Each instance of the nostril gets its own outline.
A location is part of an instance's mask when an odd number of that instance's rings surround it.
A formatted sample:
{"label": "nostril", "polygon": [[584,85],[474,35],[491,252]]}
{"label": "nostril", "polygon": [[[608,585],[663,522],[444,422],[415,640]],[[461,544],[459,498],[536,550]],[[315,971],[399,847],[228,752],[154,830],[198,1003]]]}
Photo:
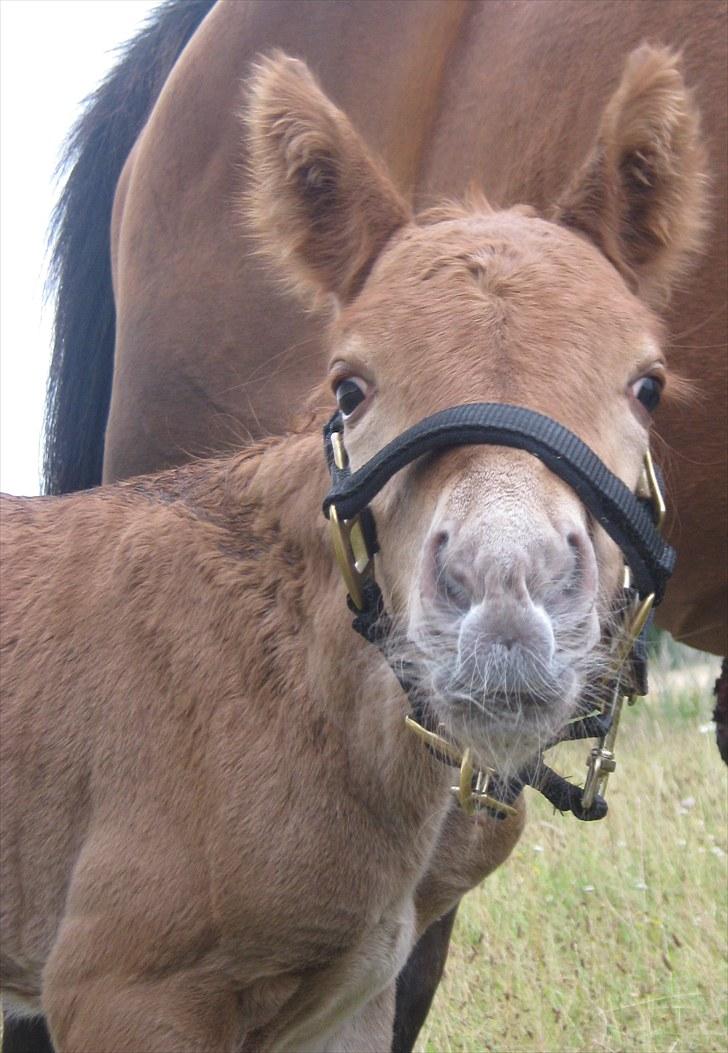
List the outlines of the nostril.
{"label": "nostril", "polygon": [[446,560],[445,555],[445,551],[449,541],[449,534],[447,530],[442,530],[433,535],[431,543],[431,549],[435,580],[439,584],[443,574]]}
{"label": "nostril", "polygon": [[582,537],[577,531],[571,531],[567,536],[567,543],[571,551],[573,561],[571,578],[574,585],[580,583],[583,577],[584,569],[584,545]]}
{"label": "nostril", "polygon": [[438,555],[449,542],[450,538],[449,532],[446,530],[441,530],[434,535],[433,540],[433,547]]}
{"label": "nostril", "polygon": [[436,592],[442,601],[452,610],[462,613],[467,612],[471,605],[471,598],[465,577],[453,562],[452,557],[448,559],[447,548],[450,542],[450,534],[448,530],[442,529],[432,536],[432,543],[433,564]]}
{"label": "nostril", "polygon": [[449,567],[442,571],[440,578],[440,593],[450,607],[460,613],[467,613],[471,607],[471,596],[466,584],[461,575]]}

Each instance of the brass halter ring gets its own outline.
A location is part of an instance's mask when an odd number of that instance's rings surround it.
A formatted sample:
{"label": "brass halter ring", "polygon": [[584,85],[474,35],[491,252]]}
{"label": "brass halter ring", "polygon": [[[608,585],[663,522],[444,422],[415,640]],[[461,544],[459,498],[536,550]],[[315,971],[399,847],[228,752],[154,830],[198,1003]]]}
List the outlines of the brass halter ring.
{"label": "brass halter ring", "polygon": [[[624,703],[632,706],[637,698],[633,691],[621,691],[618,675],[612,698],[607,706],[611,711],[611,725],[608,732],[591,751],[587,759],[587,774],[582,795],[582,806],[586,809],[591,807],[597,795],[604,797],[609,776],[617,768],[614,750]],[[666,505],[651,455],[648,449],[643,457],[643,466],[636,493],[651,502],[656,529],[660,532],[666,516]],[[645,626],[654,605],[655,595],[651,594],[641,601],[636,601],[627,631],[617,646],[614,658],[617,674],[629,656],[636,640]],[[628,590],[632,581],[629,568],[625,565],[624,586]]]}
{"label": "brass halter ring", "polygon": [[[332,505],[329,516],[330,535],[335,558],[352,602],[359,611],[364,607],[363,586],[366,578],[372,571],[372,557],[368,550],[359,515],[350,520],[340,520],[335,506]],[[332,436],[332,446],[336,467],[342,469],[346,467],[348,459],[340,433],[336,432]]]}
{"label": "brass halter ring", "polygon": [[481,810],[486,809],[508,815],[518,814],[516,808],[489,795],[488,788],[491,781],[497,774],[493,768],[480,769],[473,766],[470,748],[463,751],[439,734],[428,730],[415,721],[410,715],[405,716],[405,726],[419,738],[432,750],[444,756],[454,766],[459,766],[460,773],[458,785],[450,788],[461,808],[469,815],[475,814]]}

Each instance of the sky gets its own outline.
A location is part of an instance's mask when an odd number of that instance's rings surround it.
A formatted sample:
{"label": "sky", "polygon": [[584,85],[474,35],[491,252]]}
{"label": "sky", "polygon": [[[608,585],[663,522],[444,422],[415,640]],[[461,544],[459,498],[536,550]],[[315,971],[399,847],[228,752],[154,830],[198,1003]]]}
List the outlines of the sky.
{"label": "sky", "polygon": [[43,307],[47,227],[57,192],[54,173],[63,140],[80,111],[82,99],[95,88],[114,61],[114,48],[133,36],[155,5],[154,0],[0,0],[0,490],[18,494],[38,494],[43,403],[50,352],[50,306]]}

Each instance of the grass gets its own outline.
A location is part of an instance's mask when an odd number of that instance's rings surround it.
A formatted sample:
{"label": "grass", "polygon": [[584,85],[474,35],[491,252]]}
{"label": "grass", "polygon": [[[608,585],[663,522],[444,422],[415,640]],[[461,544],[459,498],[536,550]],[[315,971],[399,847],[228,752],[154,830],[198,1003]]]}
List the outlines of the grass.
{"label": "grass", "polygon": [[[662,689],[624,714],[617,747],[618,767],[608,789],[609,815],[603,822],[587,824],[556,814],[541,797],[528,790],[529,824],[512,858],[461,904],[445,976],[417,1047],[418,1053],[482,1053],[586,1053],[714,1053],[728,1049],[727,874],[727,779],[709,722],[715,665],[693,668],[665,653],[673,672],[653,677]],[[581,781],[588,744],[562,746],[551,752],[553,767]]]}

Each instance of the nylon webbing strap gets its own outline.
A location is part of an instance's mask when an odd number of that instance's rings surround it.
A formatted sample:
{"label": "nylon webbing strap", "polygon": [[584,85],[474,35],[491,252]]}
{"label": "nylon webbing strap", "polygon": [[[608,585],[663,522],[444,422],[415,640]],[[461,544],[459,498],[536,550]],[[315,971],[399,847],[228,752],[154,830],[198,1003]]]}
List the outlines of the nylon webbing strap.
{"label": "nylon webbing strap", "polygon": [[[335,482],[323,502],[324,515],[334,503],[340,518],[350,519],[360,512],[397,472],[424,454],[458,446],[484,444],[523,449],[535,456],[572,488],[595,519],[620,548],[632,572],[634,585],[642,597],[655,593],[655,605],[661,600],[675,563],[675,551],[661,538],[643,504],[574,433],[550,418],[526,408],[497,403],[475,403],[449,408],[424,419],[389,443],[353,474],[333,471]],[[327,425],[326,436],[342,427],[338,413]]]}

